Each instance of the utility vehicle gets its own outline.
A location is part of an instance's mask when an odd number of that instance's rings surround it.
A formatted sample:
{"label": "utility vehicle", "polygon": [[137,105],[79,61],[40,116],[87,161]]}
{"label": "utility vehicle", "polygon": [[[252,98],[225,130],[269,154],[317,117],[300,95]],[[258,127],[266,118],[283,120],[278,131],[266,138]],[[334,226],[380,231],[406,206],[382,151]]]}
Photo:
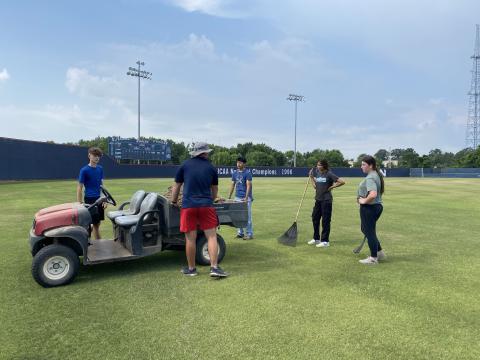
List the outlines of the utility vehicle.
{"label": "utility vehicle", "polygon": [[[114,239],[91,240],[92,217],[105,202],[116,207],[116,202],[107,189],[102,188],[102,196],[93,204],[89,205],[76,202],[57,205],[39,210],[35,215],[29,238],[31,253],[33,257],[32,266],[32,277],[43,287],[51,287],[68,284],[73,281],[79,271],[80,263],[87,265],[136,259],[155,254],[164,250],[184,250],[185,246],[184,236],[179,230],[180,210],[165,197],[157,193],[140,190],[133,195],[130,201],[122,204],[117,211],[108,211],[107,216],[112,223]],[[219,224],[245,228],[248,218],[246,202],[228,202],[214,203],[219,220]],[[210,262],[206,236],[199,230],[197,238],[196,263],[207,266]],[[226,245],[223,238],[217,234],[219,252],[218,263],[225,257]]]}

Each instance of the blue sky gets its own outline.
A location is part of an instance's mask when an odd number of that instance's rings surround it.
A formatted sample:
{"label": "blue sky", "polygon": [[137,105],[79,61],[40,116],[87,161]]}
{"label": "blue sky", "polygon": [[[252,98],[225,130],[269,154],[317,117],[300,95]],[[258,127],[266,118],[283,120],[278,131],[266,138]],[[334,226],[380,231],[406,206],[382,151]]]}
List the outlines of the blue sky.
{"label": "blue sky", "polygon": [[465,133],[475,31],[475,24],[480,22],[480,2],[471,0],[364,0],[316,0],[218,0],[22,1],[3,1],[0,16],[0,136],[45,141],[65,142],[102,136],[136,137],[137,131],[137,81],[125,73],[139,59],[145,62],[145,69],[153,73],[152,80],[142,82],[142,135],[188,142],[200,140],[227,146],[247,141],[262,142],[283,151],[293,149],[294,104],[285,100],[289,93],[303,94],[307,100],[298,106],[297,151],[339,148],[348,158],[382,149],[412,147],[422,154],[434,148],[455,152],[465,147]]}

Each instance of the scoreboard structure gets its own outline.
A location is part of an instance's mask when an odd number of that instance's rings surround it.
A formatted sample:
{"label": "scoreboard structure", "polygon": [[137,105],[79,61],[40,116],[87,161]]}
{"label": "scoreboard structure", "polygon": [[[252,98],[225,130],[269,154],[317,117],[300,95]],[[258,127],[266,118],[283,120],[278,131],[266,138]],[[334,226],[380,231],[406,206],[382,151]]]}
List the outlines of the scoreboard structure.
{"label": "scoreboard structure", "polygon": [[171,149],[169,145],[166,141],[158,140],[139,140],[132,138],[108,137],[108,143],[109,155],[119,162],[124,161],[136,160],[147,161],[158,161],[162,162],[171,160]]}

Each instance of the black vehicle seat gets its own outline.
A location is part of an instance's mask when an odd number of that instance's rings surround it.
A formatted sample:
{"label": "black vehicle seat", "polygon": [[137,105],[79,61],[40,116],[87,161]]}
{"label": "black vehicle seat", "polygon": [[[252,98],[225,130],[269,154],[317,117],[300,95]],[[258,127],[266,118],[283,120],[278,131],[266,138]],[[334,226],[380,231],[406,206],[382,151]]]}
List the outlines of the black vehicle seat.
{"label": "black vehicle seat", "polygon": [[[134,215],[139,213],[141,204],[147,193],[143,190],[137,190],[133,195],[130,202],[124,203],[120,208],[121,210],[107,212],[107,216],[110,220],[114,221],[117,217],[121,216]],[[128,204],[129,208],[125,210],[122,208]]]}
{"label": "black vehicle seat", "polygon": [[[143,215],[148,211],[155,210],[157,202],[158,195],[155,193],[149,193],[144,199],[141,204],[139,213],[135,215],[130,215],[122,216],[115,218],[115,223],[122,227],[128,228],[136,224]],[[146,223],[154,216],[150,215],[145,220]]]}
{"label": "black vehicle seat", "polygon": [[159,208],[163,210],[162,219],[163,219],[162,224],[162,228],[164,229],[168,229],[169,225],[169,203],[168,199],[164,196],[159,194],[158,198]]}

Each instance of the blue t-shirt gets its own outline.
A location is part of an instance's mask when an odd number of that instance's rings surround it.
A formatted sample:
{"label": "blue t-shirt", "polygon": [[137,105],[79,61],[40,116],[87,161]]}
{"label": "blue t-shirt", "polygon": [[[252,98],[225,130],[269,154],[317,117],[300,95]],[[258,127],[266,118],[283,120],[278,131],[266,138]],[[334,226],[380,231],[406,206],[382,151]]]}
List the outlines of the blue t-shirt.
{"label": "blue t-shirt", "polygon": [[175,177],[175,182],[184,184],[182,204],[182,208],[188,208],[207,207],[212,206],[213,202],[211,190],[211,185],[218,185],[218,176],[217,171],[207,158],[195,157],[184,162],[178,170]]}
{"label": "blue t-shirt", "polygon": [[[236,196],[236,197],[241,198],[245,198],[246,193],[247,189],[247,181],[252,181],[252,175],[250,170],[246,169],[242,170],[244,171],[235,170],[232,174],[232,181],[235,182]],[[250,189],[249,198],[251,200],[253,200],[253,184]]]}
{"label": "blue t-shirt", "polygon": [[84,185],[85,189],[85,197],[100,197],[100,187],[102,183],[103,177],[103,170],[102,166],[98,165],[95,168],[89,165],[85,165],[87,166],[82,167],[79,175],[78,182]]}

